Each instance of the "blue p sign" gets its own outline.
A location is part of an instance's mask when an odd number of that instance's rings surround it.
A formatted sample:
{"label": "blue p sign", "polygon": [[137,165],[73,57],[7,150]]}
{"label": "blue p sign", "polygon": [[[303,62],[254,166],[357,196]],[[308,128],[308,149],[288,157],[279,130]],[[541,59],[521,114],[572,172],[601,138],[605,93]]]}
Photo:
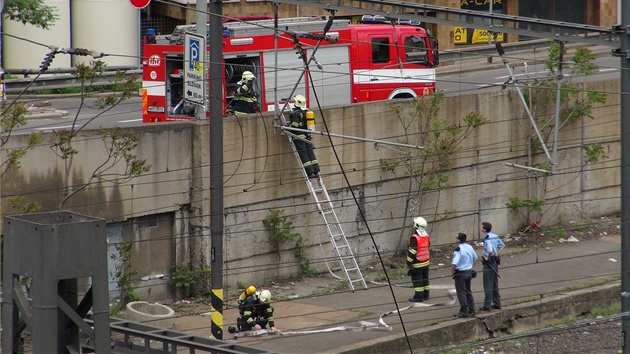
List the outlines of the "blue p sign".
{"label": "blue p sign", "polygon": [[190,38],[189,53],[189,60],[188,64],[190,70],[195,70],[200,60],[200,43],[199,39],[195,38]]}

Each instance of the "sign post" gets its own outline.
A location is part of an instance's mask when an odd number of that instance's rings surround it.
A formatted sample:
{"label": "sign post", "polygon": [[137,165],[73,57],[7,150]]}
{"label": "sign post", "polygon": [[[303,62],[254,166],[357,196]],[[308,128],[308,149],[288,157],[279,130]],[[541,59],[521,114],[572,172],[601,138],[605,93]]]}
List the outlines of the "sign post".
{"label": "sign post", "polygon": [[186,32],[184,44],[184,100],[204,107],[206,94],[206,84],[205,66],[206,40],[204,36],[194,33]]}
{"label": "sign post", "polygon": [[142,9],[148,6],[150,2],[150,0],[129,0],[131,5],[136,8],[138,9]]}

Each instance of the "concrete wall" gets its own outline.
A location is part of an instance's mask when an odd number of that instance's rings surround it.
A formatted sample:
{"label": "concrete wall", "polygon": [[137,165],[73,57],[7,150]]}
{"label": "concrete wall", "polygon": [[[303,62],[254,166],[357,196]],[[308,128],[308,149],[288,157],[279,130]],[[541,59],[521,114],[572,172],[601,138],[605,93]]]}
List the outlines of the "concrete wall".
{"label": "concrete wall", "polygon": [[[606,104],[594,109],[596,119],[580,121],[564,128],[559,137],[557,174],[553,180],[528,178],[525,171],[508,167],[505,163],[527,165],[527,138],[533,132],[515,92],[507,90],[446,98],[438,114],[459,126],[464,116],[472,111],[483,114],[490,122],[462,141],[460,150],[452,161],[453,167],[445,191],[431,194],[409,206],[410,216],[421,215],[429,221],[433,245],[451,243],[457,232],[463,231],[473,238],[479,238],[479,222],[491,221],[500,235],[513,232],[525,223],[522,216],[507,210],[505,203],[509,197],[544,197],[547,201],[540,220],[544,226],[577,218],[586,218],[619,210],[619,154],[620,148],[618,95],[610,95]],[[260,283],[262,279],[298,273],[299,269],[293,253],[293,244],[287,244],[278,252],[272,248],[263,221],[272,209],[283,210],[303,238],[313,268],[326,269],[326,258],[332,256],[326,231],[312,201],[286,137],[275,128],[272,115],[224,119],[224,190],[225,224],[224,239],[225,281],[229,288],[238,281]],[[164,228],[130,232],[124,239],[137,241],[138,249],[161,244],[152,240],[171,236],[171,247],[139,252],[136,264],[140,276],[163,272],[165,261],[157,271],[152,260],[159,257],[180,263],[191,258],[210,260],[209,224],[210,204],[209,123],[186,122],[147,125],[133,129],[141,137],[136,153],[151,165],[150,173],[130,181],[117,181],[115,176],[94,183],[72,199],[67,208],[73,211],[113,221],[123,221],[150,214],[172,213],[172,235],[164,235]],[[346,139],[328,138],[317,135],[313,139],[325,182],[347,237],[361,264],[374,260],[376,247],[385,255],[403,249],[408,236],[410,219],[404,220],[409,180],[404,170],[399,170],[398,178],[380,167],[379,159],[390,159],[399,155],[385,148],[375,150],[373,144]],[[331,108],[316,114],[317,130],[329,130],[337,134],[399,142],[406,141],[396,109],[406,118],[414,108],[411,99]],[[55,148],[47,142],[28,153],[22,161],[22,169],[2,177],[2,211],[10,211],[9,196],[24,196],[43,205],[43,211],[56,209],[62,194],[64,164],[55,156]],[[72,167],[72,186],[80,186],[106,156],[97,131],[86,131],[74,142],[78,152]],[[585,167],[581,145],[603,143],[610,159]],[[590,84],[590,89],[608,92],[619,92],[616,80]],[[8,144],[12,147],[24,146],[27,142],[23,136],[13,136]],[[443,222],[435,221],[448,210],[455,216]],[[543,155],[536,155],[533,162],[544,162]],[[362,219],[360,210],[366,216],[367,225]]]}

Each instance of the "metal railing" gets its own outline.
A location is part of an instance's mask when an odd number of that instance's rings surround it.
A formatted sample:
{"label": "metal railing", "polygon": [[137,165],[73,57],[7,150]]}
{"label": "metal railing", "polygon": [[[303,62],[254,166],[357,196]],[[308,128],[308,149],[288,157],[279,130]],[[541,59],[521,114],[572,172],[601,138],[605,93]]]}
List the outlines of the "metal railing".
{"label": "metal railing", "polygon": [[[270,354],[271,352],[233,342],[191,335],[186,333],[165,329],[131,321],[123,320],[110,316],[110,330],[113,338],[112,343],[111,353],[209,353],[254,354]],[[93,344],[85,338],[81,338],[82,349],[94,349]],[[93,323],[90,318],[84,321],[89,324]]]}

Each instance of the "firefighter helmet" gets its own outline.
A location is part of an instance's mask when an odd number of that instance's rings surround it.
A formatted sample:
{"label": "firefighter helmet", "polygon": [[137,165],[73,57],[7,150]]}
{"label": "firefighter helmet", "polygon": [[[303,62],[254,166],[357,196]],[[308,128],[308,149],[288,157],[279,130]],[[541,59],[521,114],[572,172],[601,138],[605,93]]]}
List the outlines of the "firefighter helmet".
{"label": "firefighter helmet", "polygon": [[261,303],[267,303],[269,302],[271,298],[271,294],[269,290],[263,290],[260,294],[259,299]]}
{"label": "firefighter helmet", "polygon": [[255,80],[255,77],[251,71],[244,71],[242,75],[242,81],[247,82],[254,80]]}
{"label": "firefighter helmet", "polygon": [[425,219],[421,217],[417,217],[413,219],[413,228],[416,229],[425,229],[427,225],[427,223]]}
{"label": "firefighter helmet", "polygon": [[252,285],[250,286],[246,289],[246,293],[248,296],[252,295],[256,293],[256,289],[255,286]]}
{"label": "firefighter helmet", "polygon": [[306,98],[302,95],[295,95],[294,98],[295,106],[304,109],[306,106]]}

